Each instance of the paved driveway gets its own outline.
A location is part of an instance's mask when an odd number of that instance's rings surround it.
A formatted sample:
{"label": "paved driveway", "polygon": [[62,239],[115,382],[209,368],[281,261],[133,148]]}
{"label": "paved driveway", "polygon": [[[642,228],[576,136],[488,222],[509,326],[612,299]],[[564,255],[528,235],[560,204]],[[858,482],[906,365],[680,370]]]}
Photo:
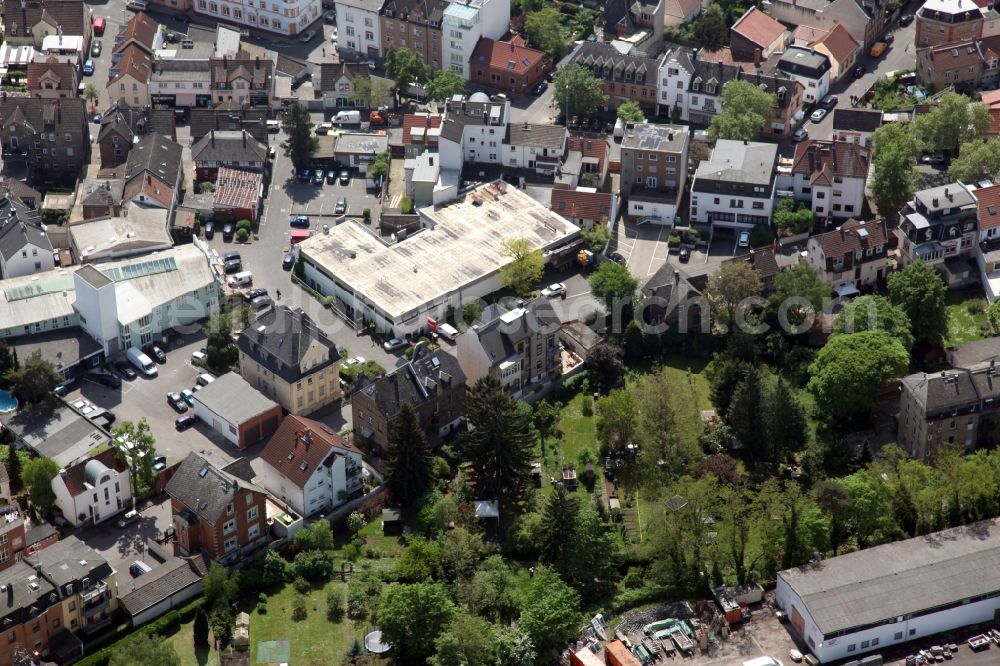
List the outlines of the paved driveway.
{"label": "paved driveway", "polygon": [[[143,561],[153,569],[161,564],[145,547],[146,539],[153,539],[170,527],[172,518],[169,498],[162,496],[157,503],[141,512],[140,520],[122,529],[117,526],[117,518],[84,530],[79,536],[82,541],[102,555],[118,574],[119,597],[132,591],[135,581],[128,570],[130,564],[135,561]],[[168,553],[172,551],[169,547],[165,549]]]}
{"label": "paved driveway", "polygon": [[637,225],[623,220],[616,227],[616,235],[611,244],[609,252],[617,252],[624,257],[631,273],[643,283],[667,261],[669,251],[668,244],[669,227],[651,224]]}

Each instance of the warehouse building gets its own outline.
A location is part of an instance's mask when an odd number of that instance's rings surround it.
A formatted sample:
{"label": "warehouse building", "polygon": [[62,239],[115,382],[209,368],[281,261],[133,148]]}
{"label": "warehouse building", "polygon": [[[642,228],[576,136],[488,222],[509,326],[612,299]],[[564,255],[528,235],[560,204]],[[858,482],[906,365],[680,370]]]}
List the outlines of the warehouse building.
{"label": "warehouse building", "polygon": [[500,289],[499,270],[511,260],[501,253],[506,242],[524,238],[533,250],[542,250],[550,264],[564,256],[579,238],[579,228],[519,190],[499,181],[467,190],[456,199],[440,205],[419,209],[420,228],[408,237],[389,246],[357,222],[349,221],[299,243],[306,284],[326,296],[335,296],[341,313],[357,322],[373,321],[379,331],[402,337],[429,330],[435,321],[443,321],[449,306],[459,310],[464,303],[474,301]]}
{"label": "warehouse building", "polygon": [[952,629],[993,620],[1000,607],[1000,520],[994,519],[855,552],[780,572],[777,579],[776,600],[781,609],[786,612],[794,629],[822,663],[858,656]]}

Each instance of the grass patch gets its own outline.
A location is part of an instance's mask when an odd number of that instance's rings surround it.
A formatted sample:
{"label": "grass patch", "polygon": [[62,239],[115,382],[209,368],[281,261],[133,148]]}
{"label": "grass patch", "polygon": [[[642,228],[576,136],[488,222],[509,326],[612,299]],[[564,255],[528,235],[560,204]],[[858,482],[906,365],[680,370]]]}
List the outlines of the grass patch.
{"label": "grass patch", "polygon": [[981,288],[959,291],[948,291],[946,298],[946,309],[948,317],[948,330],[945,342],[946,347],[952,347],[982,339],[992,334],[986,313],[987,301]]}
{"label": "grass patch", "polygon": [[[194,619],[184,623],[172,634],[163,638],[164,643],[171,645],[179,656],[181,666],[216,666],[220,663],[219,652],[211,648],[195,648],[193,640],[193,627]],[[210,638],[210,643],[214,639]]]}

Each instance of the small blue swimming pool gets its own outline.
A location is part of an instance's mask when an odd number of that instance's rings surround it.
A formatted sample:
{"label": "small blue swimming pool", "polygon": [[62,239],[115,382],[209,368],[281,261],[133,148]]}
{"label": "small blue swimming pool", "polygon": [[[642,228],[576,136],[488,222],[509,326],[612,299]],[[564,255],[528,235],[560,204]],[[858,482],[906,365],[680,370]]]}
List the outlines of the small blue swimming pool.
{"label": "small blue swimming pool", "polygon": [[12,396],[10,392],[6,390],[0,390],[0,414],[10,413],[16,411],[18,404],[18,400]]}

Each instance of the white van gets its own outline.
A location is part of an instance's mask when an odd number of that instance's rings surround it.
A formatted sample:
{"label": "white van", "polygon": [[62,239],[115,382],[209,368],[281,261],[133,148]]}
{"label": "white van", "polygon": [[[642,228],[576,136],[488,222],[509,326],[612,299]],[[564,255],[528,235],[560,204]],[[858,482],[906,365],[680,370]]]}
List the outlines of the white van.
{"label": "white van", "polygon": [[337,112],[331,120],[335,123],[342,124],[357,124],[361,122],[361,113],[357,110],[343,110]]}
{"label": "white van", "polygon": [[130,0],[126,5],[128,9],[136,11],[145,11],[147,8],[147,2],[144,0]]}
{"label": "white van", "polygon": [[157,369],[152,360],[137,347],[131,347],[126,354],[127,359],[141,372],[148,377],[153,377],[157,376]]}
{"label": "white van", "polygon": [[229,287],[234,288],[241,286],[252,284],[252,271],[242,271],[229,276],[227,280]]}
{"label": "white van", "polygon": [[442,337],[450,341],[454,342],[459,332],[454,327],[447,323],[442,323],[437,327],[438,334]]}
{"label": "white van", "polygon": [[269,133],[278,133],[280,130],[280,122],[277,120],[266,120],[266,128]]}
{"label": "white van", "polygon": [[202,373],[198,375],[196,382],[198,386],[206,386],[214,381],[215,377],[209,373]]}

